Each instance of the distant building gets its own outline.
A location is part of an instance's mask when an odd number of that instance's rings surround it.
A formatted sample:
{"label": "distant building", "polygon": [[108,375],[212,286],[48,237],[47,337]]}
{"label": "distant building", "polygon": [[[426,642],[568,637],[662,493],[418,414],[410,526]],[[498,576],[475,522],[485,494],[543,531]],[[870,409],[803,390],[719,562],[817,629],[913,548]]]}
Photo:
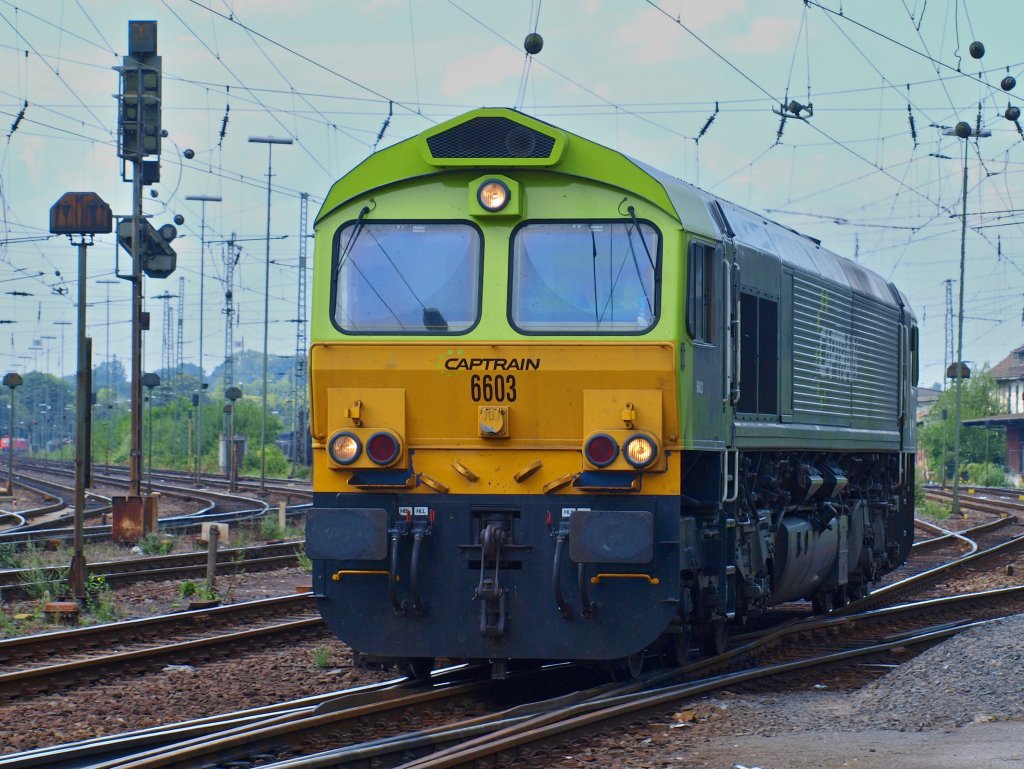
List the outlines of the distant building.
{"label": "distant building", "polygon": [[989,373],[996,381],[1001,402],[1005,405],[1005,413],[1009,415],[1024,413],[1024,344],[1014,350],[1004,359],[991,369]]}
{"label": "distant building", "polygon": [[1006,436],[1006,465],[1010,478],[1015,482],[1019,483],[1024,475],[1024,344],[1014,350],[988,372],[996,382],[1000,402],[1005,413],[993,416],[962,421],[965,426],[979,426],[989,428],[1005,428]]}
{"label": "distant building", "polygon": [[919,426],[925,421],[943,390],[923,387],[917,387],[917,394],[916,421]]}

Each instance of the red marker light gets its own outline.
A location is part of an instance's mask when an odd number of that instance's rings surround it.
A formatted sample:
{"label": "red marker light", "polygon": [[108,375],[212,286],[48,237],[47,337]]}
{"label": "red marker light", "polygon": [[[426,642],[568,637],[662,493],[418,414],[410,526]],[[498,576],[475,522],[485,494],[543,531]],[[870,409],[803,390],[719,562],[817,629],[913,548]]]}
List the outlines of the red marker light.
{"label": "red marker light", "polygon": [[609,435],[603,434],[597,434],[590,437],[587,441],[584,448],[584,453],[588,461],[596,467],[605,467],[614,462],[617,457],[619,452],[619,448],[615,441]]}

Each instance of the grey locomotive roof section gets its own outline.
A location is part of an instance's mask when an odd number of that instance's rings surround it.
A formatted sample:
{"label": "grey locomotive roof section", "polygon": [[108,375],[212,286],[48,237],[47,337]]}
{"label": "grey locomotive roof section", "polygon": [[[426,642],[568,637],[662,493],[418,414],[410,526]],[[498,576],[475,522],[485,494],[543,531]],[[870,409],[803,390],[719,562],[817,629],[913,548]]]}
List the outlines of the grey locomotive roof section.
{"label": "grey locomotive roof section", "polygon": [[661,183],[687,231],[720,240],[725,236],[710,211],[717,201],[721,206],[735,234],[735,240],[766,252],[778,255],[784,264],[850,289],[892,307],[909,306],[892,285],[879,275],[820,246],[817,241],[744,208],[715,196],[686,182],[630,157],[631,161]]}

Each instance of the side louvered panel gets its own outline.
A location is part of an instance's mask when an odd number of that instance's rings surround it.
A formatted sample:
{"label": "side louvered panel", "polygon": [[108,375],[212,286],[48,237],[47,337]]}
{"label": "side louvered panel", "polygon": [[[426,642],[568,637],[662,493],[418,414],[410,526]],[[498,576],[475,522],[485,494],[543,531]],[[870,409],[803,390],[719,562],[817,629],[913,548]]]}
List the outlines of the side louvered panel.
{"label": "side louvered panel", "polygon": [[854,341],[850,333],[852,304],[850,293],[827,284],[815,276],[797,273],[793,277],[793,410],[795,421],[848,426],[851,416],[851,396],[858,365]]}
{"label": "side louvered panel", "polygon": [[861,296],[855,296],[853,304],[853,335],[857,342],[858,362],[858,374],[853,383],[853,414],[856,426],[879,427],[892,424],[898,417],[899,348],[898,314],[895,309]]}

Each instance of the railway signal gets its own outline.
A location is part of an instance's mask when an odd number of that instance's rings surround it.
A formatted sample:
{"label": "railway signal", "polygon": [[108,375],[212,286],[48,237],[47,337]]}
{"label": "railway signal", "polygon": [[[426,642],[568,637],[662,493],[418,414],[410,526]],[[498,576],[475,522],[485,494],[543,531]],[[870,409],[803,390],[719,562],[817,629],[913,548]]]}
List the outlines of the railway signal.
{"label": "railway signal", "polygon": [[[161,57],[157,55],[157,21],[129,21],[129,55],[123,57],[121,70],[119,124],[119,157],[131,161],[147,156],[160,156],[162,132],[161,123],[161,98],[162,84]],[[159,161],[148,168],[152,177],[143,183],[159,182]]]}
{"label": "railway signal", "polygon": [[85,601],[85,560],[83,546],[83,523],[85,503],[85,490],[89,477],[89,445],[91,408],[91,340],[85,336],[86,324],[87,249],[93,242],[94,235],[111,232],[113,219],[110,207],[97,195],[91,192],[69,193],[64,194],[50,209],[50,232],[67,235],[72,243],[78,247],[77,353],[76,390],[76,419],[74,555],[71,564],[69,579],[73,596],[83,605]]}
{"label": "railway signal", "polygon": [[7,491],[8,495],[13,496],[14,443],[15,411],[15,389],[23,383],[21,375],[15,372],[10,372],[5,374],[2,381],[3,385],[10,388],[11,392],[10,415],[8,438],[8,474]]}
{"label": "railway signal", "polygon": [[[150,278],[161,279],[169,277],[176,270],[176,253],[170,244],[177,236],[177,228],[172,224],[165,224],[156,229],[146,218],[125,217],[117,225],[117,242],[131,254],[135,253],[141,262],[140,266],[143,273]],[[138,252],[133,252],[134,238],[138,231]]]}

